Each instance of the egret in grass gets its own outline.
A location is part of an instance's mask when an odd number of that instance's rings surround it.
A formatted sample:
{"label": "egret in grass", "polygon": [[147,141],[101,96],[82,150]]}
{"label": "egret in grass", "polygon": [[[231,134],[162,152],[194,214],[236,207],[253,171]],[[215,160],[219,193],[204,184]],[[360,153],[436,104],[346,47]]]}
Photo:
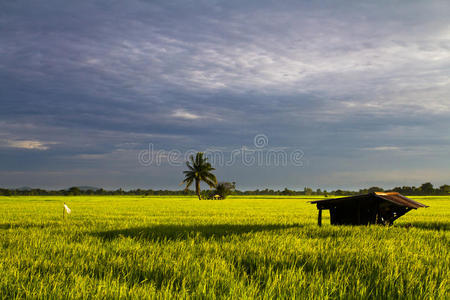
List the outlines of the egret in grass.
{"label": "egret in grass", "polygon": [[197,196],[201,201],[200,190],[200,185],[201,181],[202,181],[209,185],[211,188],[217,186],[217,180],[214,174],[210,172],[215,170],[207,160],[207,159],[202,152],[198,152],[195,157],[195,159],[193,155],[190,156],[190,161],[185,162],[189,170],[183,171],[185,178],[181,183],[186,185],[186,191],[195,181],[195,188]]}

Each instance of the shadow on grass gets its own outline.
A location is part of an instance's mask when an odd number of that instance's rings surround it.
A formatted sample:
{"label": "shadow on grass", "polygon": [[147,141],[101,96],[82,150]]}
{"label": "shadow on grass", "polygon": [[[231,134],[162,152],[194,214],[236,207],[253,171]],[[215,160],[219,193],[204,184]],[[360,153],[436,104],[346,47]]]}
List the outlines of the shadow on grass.
{"label": "shadow on grass", "polygon": [[42,224],[34,223],[6,223],[0,224],[0,230],[15,229],[25,229],[40,228],[44,228],[51,227],[59,225],[59,223],[55,223],[53,222],[51,223],[40,223]]}
{"label": "shadow on grass", "polygon": [[255,225],[218,224],[213,224],[211,225],[157,225],[146,227],[131,228],[98,232],[92,232],[91,234],[104,240],[111,240],[122,237],[127,237],[139,239],[144,239],[152,241],[171,240],[183,240],[197,237],[208,238],[220,238],[232,235],[239,235],[258,232],[279,230],[291,228],[297,228],[303,226],[298,224],[288,225],[277,224]]}
{"label": "shadow on grass", "polygon": [[438,230],[446,231],[450,230],[450,222],[410,222],[412,223],[404,224],[396,224],[394,225],[398,227],[409,228],[415,228],[429,230]]}

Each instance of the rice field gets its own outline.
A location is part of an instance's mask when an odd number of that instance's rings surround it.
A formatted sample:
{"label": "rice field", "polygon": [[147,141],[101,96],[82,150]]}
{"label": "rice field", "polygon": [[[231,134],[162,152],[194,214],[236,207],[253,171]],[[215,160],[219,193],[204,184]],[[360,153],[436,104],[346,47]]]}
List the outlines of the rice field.
{"label": "rice field", "polygon": [[[0,299],[41,298],[231,298],[370,299],[449,299],[450,251],[450,197],[410,197],[431,207],[413,211],[400,218],[392,227],[374,226],[331,226],[326,211],[322,227],[317,226],[317,209],[307,202],[318,197],[231,197],[221,201],[200,201],[193,197],[98,196],[58,197],[31,196],[27,197],[0,197]],[[63,201],[72,209],[72,213],[63,220]]]}

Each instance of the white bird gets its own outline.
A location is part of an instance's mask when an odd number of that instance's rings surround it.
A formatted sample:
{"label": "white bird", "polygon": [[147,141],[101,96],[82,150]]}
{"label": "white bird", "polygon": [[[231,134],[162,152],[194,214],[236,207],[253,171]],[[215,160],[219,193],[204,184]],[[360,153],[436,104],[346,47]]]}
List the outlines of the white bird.
{"label": "white bird", "polygon": [[71,213],[71,209],[64,203],[64,207],[67,213],[70,214]]}

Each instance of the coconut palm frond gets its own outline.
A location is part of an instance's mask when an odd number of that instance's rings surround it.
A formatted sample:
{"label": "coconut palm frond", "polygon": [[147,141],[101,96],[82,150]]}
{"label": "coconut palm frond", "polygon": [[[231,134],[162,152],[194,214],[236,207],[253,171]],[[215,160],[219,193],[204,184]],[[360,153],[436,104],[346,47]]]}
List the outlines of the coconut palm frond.
{"label": "coconut palm frond", "polygon": [[217,180],[214,174],[211,173],[211,171],[215,170],[207,160],[207,159],[202,152],[198,152],[195,157],[192,154],[186,164],[189,170],[183,171],[185,178],[182,183],[186,185],[186,189],[193,184],[194,180],[196,182],[195,187],[196,185],[196,192],[200,200],[200,181],[203,181],[211,187],[215,187]]}

